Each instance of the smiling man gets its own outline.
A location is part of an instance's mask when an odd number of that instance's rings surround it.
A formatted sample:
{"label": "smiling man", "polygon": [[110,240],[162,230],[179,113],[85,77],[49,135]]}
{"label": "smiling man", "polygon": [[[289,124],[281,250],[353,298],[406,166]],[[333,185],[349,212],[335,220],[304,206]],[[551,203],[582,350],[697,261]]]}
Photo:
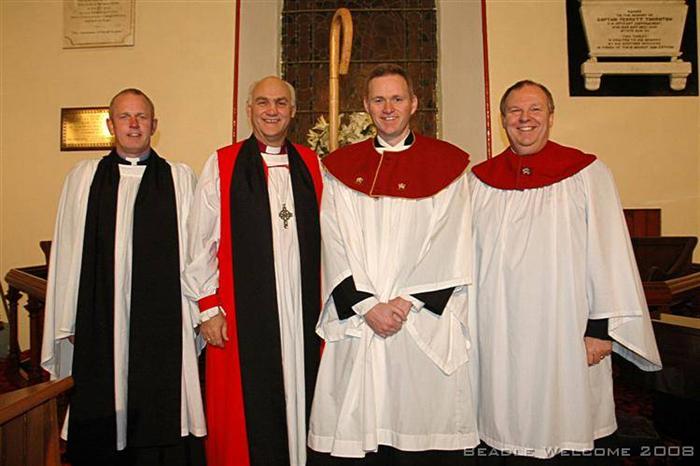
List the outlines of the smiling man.
{"label": "smiling man", "polygon": [[411,132],[409,123],[419,104],[408,73],[398,65],[384,64],[369,72],[364,105],[378,130],[377,138],[339,149],[322,160],[327,170],[321,214],[323,269],[323,311],[316,330],[326,341],[314,398],[308,443],[312,449],[346,459],[337,459],[324,454],[322,464],[431,465],[466,464],[463,450],[478,443],[467,367],[468,353],[466,287],[471,282],[470,209],[466,172],[469,156],[455,146]]}
{"label": "smiling man", "polygon": [[306,425],[320,352],[320,341],[314,333],[314,326],[319,314],[320,247],[318,209],[321,193],[321,181],[317,156],[309,149],[292,143],[285,138],[296,110],[294,88],[288,83],[272,75],[252,84],[247,101],[247,111],[254,133],[246,140],[220,149],[209,158],[197,186],[189,228],[191,234],[190,257],[186,270],[187,294],[199,304],[202,333],[209,344],[206,357],[206,401],[209,432],[207,448],[208,466],[271,466],[304,465],[306,460]]}
{"label": "smiling man", "polygon": [[[478,362],[479,435],[491,447],[519,455],[549,458],[567,450],[580,451],[614,444],[609,437],[616,429],[610,356],[613,350],[644,370],[659,370],[661,364],[617,191],[610,170],[596,157],[548,140],[554,120],[554,100],[544,85],[526,80],[512,85],[503,95],[500,106],[502,123],[511,146],[501,154],[473,168],[472,189],[473,233],[475,244],[475,288],[469,299],[477,338]],[[504,463],[521,462],[522,458],[504,455]],[[557,460],[571,459],[566,453]]]}
{"label": "smiling man", "polygon": [[202,438],[206,433],[199,381],[192,316],[197,308],[183,296],[180,272],[184,265],[187,240],[185,225],[196,179],[189,166],[165,161],[151,147],[151,138],[158,126],[152,101],[139,89],[125,89],[112,98],[107,126],[114,137],[114,150],[102,159],[81,161],[67,177],[60,201],[50,259],[41,365],[56,379],[72,374],[75,382],[64,432],[68,434],[68,454],[73,465],[105,465],[194,466],[205,463]]}

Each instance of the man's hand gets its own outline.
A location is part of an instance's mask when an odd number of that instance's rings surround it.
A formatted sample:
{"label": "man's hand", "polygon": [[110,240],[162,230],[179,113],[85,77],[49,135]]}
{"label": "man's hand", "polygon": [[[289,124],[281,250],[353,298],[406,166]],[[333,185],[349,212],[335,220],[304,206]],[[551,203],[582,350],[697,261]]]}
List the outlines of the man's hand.
{"label": "man's hand", "polygon": [[597,364],[612,353],[612,341],[599,339],[591,337],[584,337],[587,356],[587,361],[589,366]]}
{"label": "man's hand", "polygon": [[226,318],[220,313],[201,324],[201,333],[207,342],[208,344],[224,348],[224,342],[228,342]]}
{"label": "man's hand", "polygon": [[406,320],[411,309],[412,303],[400,297],[395,297],[389,301],[389,304],[397,308],[403,313],[404,321]]}
{"label": "man's hand", "polygon": [[383,339],[396,333],[401,329],[402,325],[406,318],[402,310],[392,304],[386,303],[378,303],[364,315],[364,319],[373,331]]}

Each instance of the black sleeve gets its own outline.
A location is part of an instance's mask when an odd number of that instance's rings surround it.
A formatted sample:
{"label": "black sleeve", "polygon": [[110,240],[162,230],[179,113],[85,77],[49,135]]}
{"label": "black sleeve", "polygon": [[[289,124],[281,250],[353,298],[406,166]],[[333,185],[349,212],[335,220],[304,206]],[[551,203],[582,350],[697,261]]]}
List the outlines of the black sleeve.
{"label": "black sleeve", "polygon": [[423,302],[425,308],[438,315],[442,315],[443,311],[454,291],[455,287],[451,287],[444,289],[422,293],[412,294],[413,297]]}
{"label": "black sleeve", "polygon": [[586,330],[584,335],[587,337],[591,337],[603,340],[612,340],[608,333],[608,319],[588,319]]}
{"label": "black sleeve", "polygon": [[372,296],[370,293],[358,291],[356,288],[353,277],[349,276],[336,286],[332,293],[332,295],[338,315],[339,319],[344,320],[356,315],[352,307],[354,305]]}

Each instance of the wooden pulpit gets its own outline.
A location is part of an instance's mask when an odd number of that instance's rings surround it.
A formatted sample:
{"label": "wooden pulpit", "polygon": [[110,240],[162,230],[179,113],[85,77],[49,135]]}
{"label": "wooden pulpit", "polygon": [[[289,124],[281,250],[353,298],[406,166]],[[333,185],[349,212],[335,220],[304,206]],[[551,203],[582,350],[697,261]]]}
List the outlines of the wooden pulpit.
{"label": "wooden pulpit", "polygon": [[657,318],[662,313],[684,313],[684,309],[697,309],[700,305],[700,265],[692,263],[693,252],[698,242],[697,237],[661,236],[661,209],[625,209],[625,216],[630,234],[635,257],[639,270],[648,306],[652,316]]}

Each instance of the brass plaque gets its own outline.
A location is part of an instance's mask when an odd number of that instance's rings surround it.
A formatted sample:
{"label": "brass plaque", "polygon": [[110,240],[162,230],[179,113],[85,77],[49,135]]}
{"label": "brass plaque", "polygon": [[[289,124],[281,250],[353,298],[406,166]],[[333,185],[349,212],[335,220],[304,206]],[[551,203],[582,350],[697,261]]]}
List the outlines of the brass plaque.
{"label": "brass plaque", "polygon": [[109,107],[84,107],[80,108],[61,108],[61,136],[60,147],[61,151],[73,151],[94,150],[111,149],[113,142],[113,138],[109,132],[106,121],[109,116]]}

